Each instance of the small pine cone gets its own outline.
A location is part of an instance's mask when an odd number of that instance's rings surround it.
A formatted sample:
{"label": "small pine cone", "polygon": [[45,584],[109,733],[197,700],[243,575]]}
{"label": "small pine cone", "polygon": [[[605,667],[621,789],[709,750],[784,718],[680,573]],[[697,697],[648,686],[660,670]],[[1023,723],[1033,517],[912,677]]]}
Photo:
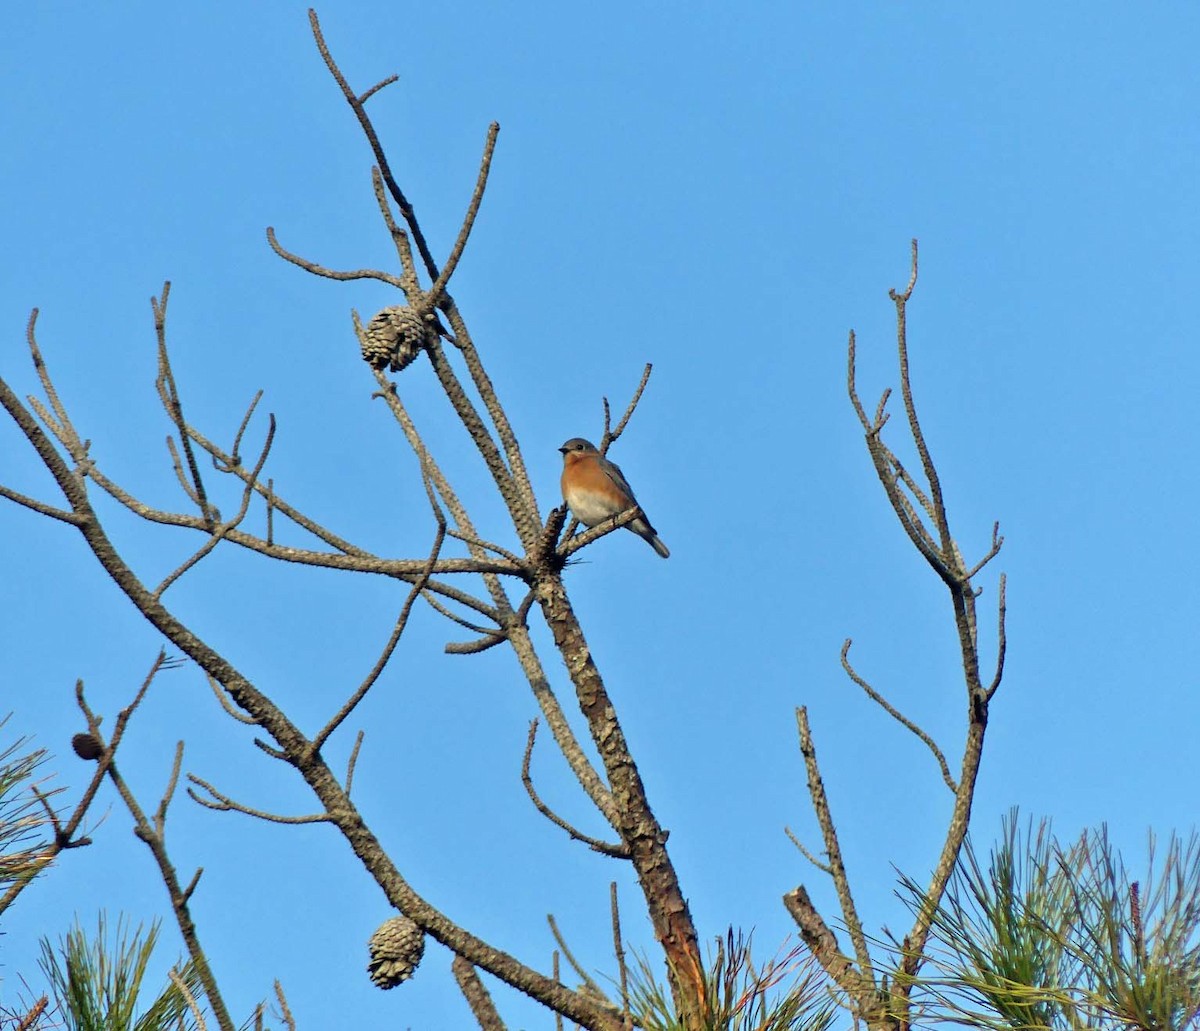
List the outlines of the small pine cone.
{"label": "small pine cone", "polygon": [[380,310],[365,327],[362,349],[363,358],[374,368],[379,369],[388,365],[393,372],[401,371],[414,361],[434,325],[427,324],[414,309],[408,306],[395,306]]}
{"label": "small pine cone", "polygon": [[95,736],[90,733],[76,733],[71,740],[72,748],[77,756],[82,759],[92,761],[98,760],[103,753],[103,748]]}
{"label": "small pine cone", "polygon": [[401,916],[388,919],[374,932],[369,941],[370,962],[367,969],[372,982],[379,988],[386,990],[396,987],[412,976],[421,960],[424,950],[424,934],[414,922],[406,917]]}

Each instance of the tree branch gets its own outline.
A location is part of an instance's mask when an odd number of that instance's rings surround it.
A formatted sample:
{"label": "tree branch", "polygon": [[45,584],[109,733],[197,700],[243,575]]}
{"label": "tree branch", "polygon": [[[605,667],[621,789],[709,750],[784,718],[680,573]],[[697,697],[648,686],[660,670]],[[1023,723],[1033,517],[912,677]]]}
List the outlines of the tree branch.
{"label": "tree branch", "polygon": [[521,769],[521,779],[529,797],[539,812],[557,826],[566,831],[570,837],[587,845],[593,850],[614,858],[626,859],[630,858],[630,850],[625,843],[610,844],[579,831],[552,811],[539,797],[533,785],[530,770],[531,759],[538,725],[538,720],[531,721]]}

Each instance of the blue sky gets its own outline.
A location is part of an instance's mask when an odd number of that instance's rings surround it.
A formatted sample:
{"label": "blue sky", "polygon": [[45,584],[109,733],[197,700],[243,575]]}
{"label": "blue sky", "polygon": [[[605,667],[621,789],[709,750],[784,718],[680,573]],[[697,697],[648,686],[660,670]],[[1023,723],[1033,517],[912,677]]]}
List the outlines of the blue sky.
{"label": "blue sky", "polygon": [[[601,9],[452,2],[419,9],[370,2],[320,7],[328,41],[358,89],[398,72],[371,111],[437,255],[447,253],[471,190],[487,123],[503,127],[487,198],[452,289],[512,417],[544,512],[558,501],[559,443],[600,433],[602,395],[623,406],[648,360],[655,375],[629,431],[613,451],[673,554],[665,564],[630,533],[593,546],[567,582],[630,738],[703,937],[751,926],[767,953],[792,930],[778,898],[802,880],[831,915],[834,894],[784,837],[785,824],[816,846],[792,713],[807,704],[860,907],[870,927],[901,924],[893,867],[919,877],[934,861],[950,802],[927,752],[843,679],[836,658],[846,636],[860,671],[959,757],[964,708],[948,601],[889,513],[844,393],[846,331],[857,330],[864,398],[896,382],[891,288],[907,281],[909,238],[921,239],[921,279],[908,314],[915,389],[963,550],[982,555],[996,518],[1007,540],[980,602],[989,625],[999,569],[1009,574],[1009,673],[994,705],[973,827],[990,842],[1009,806],[1052,819],[1064,837],[1103,821],[1137,863],[1149,829],[1190,831],[1195,817],[1190,758],[1200,717],[1193,453],[1200,182],[1200,10],[1188,4],[831,5],[610,4]],[[36,389],[22,334],[31,307],[60,390],[107,472],[156,505],[184,506],[162,442],[170,427],[156,405],[150,296],[172,280],[169,333],[188,416],[226,442],[259,387],[280,426],[269,470],[281,494],[346,536],[394,557],[425,555],[433,535],[415,466],[358,356],[348,314],[397,302],[382,285],[319,281],[278,260],[264,242],[270,224],[286,247],[331,267],[393,266],[369,185],[370,152],[313,47],[302,5],[127,5],[105,10],[42,3],[8,11],[0,48],[0,188],[2,374],[24,394]],[[532,699],[509,656],[444,657],[457,629],[423,609],[354,724],[368,731],[357,778],[359,803],[416,890],[494,944],[548,970],[552,911],[587,966],[609,972],[607,882],[618,878],[631,942],[653,946],[629,870],[575,846],[530,807],[517,776]],[[365,978],[365,942],[389,907],[329,829],[265,826],[177,801],[168,826],[175,863],[206,868],[194,911],[233,1010],[241,1017],[281,978],[302,1028],[358,1021],[424,1029],[467,1025],[445,952],[432,945],[414,981],[384,995]],[[161,643],[65,527],[0,506],[0,710],[56,755],[57,783],[77,791],[89,772],[69,753],[75,678],[109,715],[130,698]],[[369,669],[404,596],[395,585],[291,568],[220,550],[167,595],[176,610],[310,729],[320,723]],[[306,792],[218,711],[197,669],[164,673],[126,738],[121,768],[146,801],[158,798],[176,739],[187,740],[186,767],[258,807],[308,812]],[[34,973],[37,940],[104,906],[144,920],[166,912],[164,892],[121,807],[113,806],[90,848],[72,853],[4,919],[0,1001]],[[422,364],[400,386],[488,537],[513,540]],[[162,575],[199,543],[101,511],[148,579]],[[2,482],[52,500],[52,486],[12,426],[0,428]],[[586,805],[548,746],[534,758],[539,787],[550,803],[587,824]],[[550,1016],[496,987],[510,1027],[552,1027]]]}

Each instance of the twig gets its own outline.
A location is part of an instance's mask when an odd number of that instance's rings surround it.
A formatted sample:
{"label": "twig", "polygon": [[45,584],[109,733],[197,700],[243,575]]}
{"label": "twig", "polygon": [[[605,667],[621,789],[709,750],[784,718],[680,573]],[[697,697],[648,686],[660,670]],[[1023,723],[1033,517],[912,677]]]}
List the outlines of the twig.
{"label": "twig", "polygon": [[610,446],[622,435],[639,403],[642,395],[648,383],[653,367],[651,363],[646,363],[638,385],[625,411],[614,430],[609,431],[609,411],[607,398],[604,398],[605,422],[604,430],[599,449],[602,454],[606,454]]}
{"label": "twig", "polygon": [[786,825],[784,829],[786,835],[796,847],[814,867],[831,876],[833,875],[833,868],[829,863],[823,862],[816,858],[813,854]]}
{"label": "twig", "polygon": [[531,759],[539,720],[533,719],[530,724],[521,770],[521,779],[529,797],[539,812],[557,826],[566,831],[572,839],[582,842],[595,851],[616,858],[627,859],[631,856],[628,846],[623,841],[615,844],[608,843],[579,831],[555,813],[541,800],[534,787],[530,772]]}
{"label": "twig", "polygon": [[[556,949],[552,954],[552,976],[555,982],[561,981],[560,974],[560,954]],[[561,1014],[555,1012],[555,1025],[556,1031],[563,1031],[563,1023]]]}
{"label": "twig", "polygon": [[347,797],[350,797],[352,788],[353,779],[357,763],[364,737],[364,731],[360,729],[357,733],[347,763],[347,768],[344,780],[344,789]]}
{"label": "twig", "polygon": [[437,560],[445,537],[444,524],[439,529],[429,555],[425,573],[411,588],[387,642],[375,664],[364,679],[342,706],[312,740],[310,747],[314,752],[319,751],[332,734],[359,704],[374,684],[390,660],[407,624],[414,602],[420,597],[429,578],[429,574]]}
{"label": "twig", "polygon": [[431,252],[413,216],[413,209],[394,177],[375,129],[364,107],[364,102],[351,88],[332,56],[324,39],[316,12],[310,8],[309,13],[310,26],[321,57],[356,116],[372,150],[388,190],[410,228],[431,280],[437,280],[438,270]]}
{"label": "twig", "polygon": [[524,566],[524,560],[509,550],[495,543],[481,539],[452,528],[447,528],[447,535],[469,545],[475,545],[485,550],[491,551],[506,559],[515,566]]}
{"label": "twig", "polygon": [[[231,450],[232,466],[241,466],[240,448],[243,437],[255,410],[263,395],[263,390],[259,389],[250,403],[236,433]],[[214,467],[221,471],[232,471],[221,466],[216,456],[212,456]]]}
{"label": "twig", "polygon": [[796,714],[801,752],[805,762],[809,794],[822,836],[842,914],[857,958],[860,974],[869,982],[874,982],[873,966],[842,859],[839,842],[820,771],[809,725],[806,707],[797,707]]}
{"label": "twig", "polygon": [[547,914],[547,920],[553,935],[562,953],[583,983],[585,990],[593,994],[600,999],[607,998],[596,982],[578,962],[567,945],[552,914]]}
{"label": "twig", "polygon": [[[67,412],[61,401],[51,378],[37,342],[35,330],[40,309],[34,308],[27,323],[26,338],[33,362],[44,391],[57,418],[57,422],[62,432],[66,433],[78,440],[78,435],[75,430]],[[46,418],[48,425],[54,421]]]}
{"label": "twig", "polygon": [[273,251],[279,256],[290,263],[320,277],[341,281],[368,279],[378,280],[401,290],[404,286],[402,280],[391,274],[380,270],[370,269],[361,269],[350,271],[335,271],[301,257],[284,248],[278,241],[273,227],[268,227],[266,231],[267,240]]}
{"label": "twig", "polygon": [[431,309],[437,306],[441,300],[449,280],[456,269],[474,224],[486,187],[499,130],[499,124],[493,121],[489,126],[476,183],[470,202],[458,235],[444,266],[431,287],[424,301]]}
{"label": "twig", "polygon": [[998,629],[997,634],[998,640],[996,666],[993,678],[987,690],[987,698],[989,702],[998,689],[1003,675],[1007,647],[1006,626],[1006,576],[1002,573],[999,579],[998,598]]}
{"label": "twig", "polygon": [[[214,527],[208,540],[194,553],[179,566],[165,577],[153,593],[154,597],[159,598],[174,583],[215,549],[218,544],[243,521],[247,514],[253,493],[252,486],[248,484],[244,489],[241,503],[238,511],[233,518]],[[262,449],[251,475],[251,483],[256,482],[269,455],[273,443],[276,426],[273,414],[269,418],[268,431]]]}
{"label": "twig", "polygon": [[331,814],[327,812],[298,815],[276,814],[239,803],[217,789],[207,781],[194,774],[188,774],[188,781],[206,791],[210,797],[204,797],[192,787],[187,788],[188,795],[196,802],[206,808],[216,811],[233,811],[269,822],[291,825],[334,822]]}
{"label": "twig", "polygon": [[158,807],[153,818],[153,825],[156,833],[161,837],[165,832],[165,821],[168,807],[176,789],[181,769],[184,752],[184,741],[177,742],[175,755],[170,776]]}
{"label": "twig", "polygon": [[395,247],[402,270],[403,291],[410,304],[417,303],[422,293],[412,248],[407,232],[396,221],[392,213],[385,184],[378,166],[373,166],[372,171],[372,181],[373,189],[380,212]]}
{"label": "twig", "polygon": [[958,786],[951,775],[943,753],[929,734],[895,708],[855,670],[848,660],[848,653],[852,643],[851,639],[845,639],[840,656],[842,668],[851,679],[877,704],[897,721],[921,740],[930,750],[938,764],[944,781],[952,793],[956,792]]}
{"label": "twig", "polygon": [[257,725],[257,721],[254,717],[238,711],[230,701],[224,688],[216,682],[214,678],[205,671],[206,681],[221,706],[227,714],[239,722],[249,725]]}
{"label": "twig", "polygon": [[618,903],[617,883],[613,880],[610,884],[610,902],[614,951],[618,966],[621,997],[621,1008],[625,1031],[632,1031],[633,1024],[630,1009],[628,986],[628,975],[622,939]]}
{"label": "twig", "polygon": [[0,485],[0,497],[6,498],[41,515],[74,525],[79,525],[80,518],[77,514],[56,508],[52,506]]}
{"label": "twig", "polygon": [[399,77],[396,73],[386,77],[382,80],[359,95],[357,99],[359,104],[365,104],[367,100],[377,92],[389,85],[398,81]]}
{"label": "twig", "polygon": [[505,632],[489,632],[484,636],[473,641],[458,642],[454,641],[444,644],[444,653],[451,655],[473,655],[480,654],[506,642],[508,638]]}
{"label": "twig", "polygon": [[188,481],[187,476],[183,468],[183,463],[175,444],[174,437],[169,434],[166,438],[166,444],[172,461],[172,465],[181,488],[186,496],[198,507],[202,509],[202,500],[192,484]]}
{"label": "twig", "polygon": [[158,348],[158,372],[157,385],[165,410],[177,427],[187,462],[192,484],[200,511],[208,522],[212,517],[203,483],[191,444],[181,402],[170,362],[166,342],[166,317],[170,286],[168,280],[163,286],[160,298],[151,298]]}

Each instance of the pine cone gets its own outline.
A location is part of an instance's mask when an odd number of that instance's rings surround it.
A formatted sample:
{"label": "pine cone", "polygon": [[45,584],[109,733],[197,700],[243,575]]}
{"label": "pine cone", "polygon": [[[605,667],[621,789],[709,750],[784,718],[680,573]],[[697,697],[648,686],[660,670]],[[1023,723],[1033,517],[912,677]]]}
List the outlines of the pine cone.
{"label": "pine cone", "polygon": [[98,760],[103,754],[103,748],[95,736],[90,733],[77,733],[71,739],[72,747],[78,757],[85,760]]}
{"label": "pine cone", "polygon": [[387,365],[393,373],[401,371],[414,361],[427,339],[427,335],[434,330],[434,323],[428,323],[410,306],[394,306],[383,309],[372,318],[365,328],[361,347],[363,359],[374,368],[379,369]]}
{"label": "pine cone", "polygon": [[367,968],[371,980],[377,987],[386,990],[396,987],[412,976],[421,960],[424,950],[424,932],[411,920],[401,915],[387,920],[374,932],[369,941],[370,961]]}

